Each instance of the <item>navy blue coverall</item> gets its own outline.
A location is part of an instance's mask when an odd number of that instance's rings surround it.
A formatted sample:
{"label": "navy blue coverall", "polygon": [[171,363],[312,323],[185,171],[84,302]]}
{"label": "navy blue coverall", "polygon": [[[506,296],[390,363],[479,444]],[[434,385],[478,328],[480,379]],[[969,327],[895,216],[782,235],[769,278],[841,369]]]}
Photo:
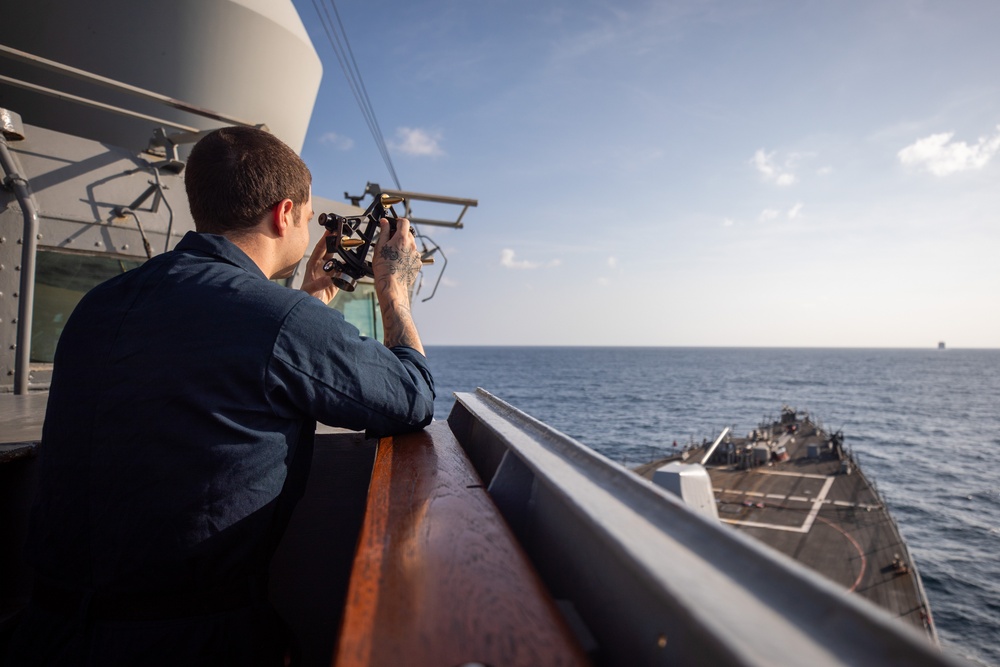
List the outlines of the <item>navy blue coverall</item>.
{"label": "navy blue coverall", "polygon": [[191,232],[172,250],[95,288],[85,296],[69,319],[58,345],[40,452],[40,488],[32,514],[28,553],[39,583],[14,644],[16,664],[269,664],[284,649],[259,584],[307,478],[316,421],[384,436],[417,429],[432,421],[434,384],[424,356],[409,347],[388,348],[362,336],[339,313],[312,296],[270,282],[248,256],[224,237]]}

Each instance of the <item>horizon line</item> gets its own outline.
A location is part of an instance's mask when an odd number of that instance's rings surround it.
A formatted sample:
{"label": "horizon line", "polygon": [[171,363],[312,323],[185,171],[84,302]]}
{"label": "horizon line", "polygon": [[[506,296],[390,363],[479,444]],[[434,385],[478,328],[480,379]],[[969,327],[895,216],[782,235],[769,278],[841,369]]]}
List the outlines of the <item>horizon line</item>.
{"label": "horizon line", "polygon": [[811,350],[920,350],[945,351],[953,350],[974,351],[999,351],[1000,347],[950,347],[940,348],[935,345],[926,347],[880,346],[830,346],[766,345],[655,345],[633,344],[553,344],[547,343],[525,344],[460,343],[427,343],[424,347],[517,348],[575,348],[598,349],[620,349],[624,348],[643,349],[788,349]]}

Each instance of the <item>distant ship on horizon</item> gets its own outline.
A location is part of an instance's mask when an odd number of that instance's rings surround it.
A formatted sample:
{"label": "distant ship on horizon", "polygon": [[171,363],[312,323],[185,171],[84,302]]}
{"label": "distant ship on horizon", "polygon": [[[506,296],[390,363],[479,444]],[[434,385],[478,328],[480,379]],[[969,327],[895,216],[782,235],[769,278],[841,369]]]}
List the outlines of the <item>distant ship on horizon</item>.
{"label": "distant ship on horizon", "polygon": [[946,349],[946,346],[944,341],[939,341],[937,346],[939,350],[943,350]]}

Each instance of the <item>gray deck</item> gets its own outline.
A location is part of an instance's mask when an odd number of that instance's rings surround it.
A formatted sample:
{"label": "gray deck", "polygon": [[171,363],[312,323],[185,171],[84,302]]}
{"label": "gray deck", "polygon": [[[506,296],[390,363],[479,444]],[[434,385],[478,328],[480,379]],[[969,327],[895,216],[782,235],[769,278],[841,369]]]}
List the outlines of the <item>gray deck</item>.
{"label": "gray deck", "polygon": [[0,463],[34,455],[36,445],[40,440],[48,392],[22,395],[0,394]]}
{"label": "gray deck", "polygon": [[[726,465],[706,465],[717,500],[720,520],[797,560],[845,588],[871,600],[894,616],[934,636],[929,610],[908,551],[884,504],[862,472],[855,467],[850,475],[841,473],[841,461],[831,452],[818,459],[807,459],[807,445],[826,441],[827,437],[808,422],[798,422],[800,431],[788,448],[790,460],[742,470]],[[637,467],[636,472],[651,480],[656,469],[672,459],[659,460]],[[897,555],[908,565],[908,572],[899,572],[892,563]],[[687,463],[701,459],[702,447],[690,451]]]}

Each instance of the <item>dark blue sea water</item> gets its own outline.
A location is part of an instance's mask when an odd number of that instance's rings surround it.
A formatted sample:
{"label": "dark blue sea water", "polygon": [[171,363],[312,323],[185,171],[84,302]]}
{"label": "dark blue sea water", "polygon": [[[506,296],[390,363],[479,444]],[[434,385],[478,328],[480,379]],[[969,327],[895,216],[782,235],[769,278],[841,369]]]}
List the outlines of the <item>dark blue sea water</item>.
{"label": "dark blue sea water", "polygon": [[764,416],[778,416],[783,403],[808,411],[830,429],[843,429],[846,441],[885,496],[922,574],[943,646],[982,665],[1000,665],[1000,350],[911,350],[807,349],[430,347],[428,351],[438,388],[436,418],[445,420],[453,403],[453,392],[470,392],[479,386],[616,461],[631,466],[665,454],[675,439],[680,443],[714,436],[725,425],[735,425],[737,433],[751,430]]}

